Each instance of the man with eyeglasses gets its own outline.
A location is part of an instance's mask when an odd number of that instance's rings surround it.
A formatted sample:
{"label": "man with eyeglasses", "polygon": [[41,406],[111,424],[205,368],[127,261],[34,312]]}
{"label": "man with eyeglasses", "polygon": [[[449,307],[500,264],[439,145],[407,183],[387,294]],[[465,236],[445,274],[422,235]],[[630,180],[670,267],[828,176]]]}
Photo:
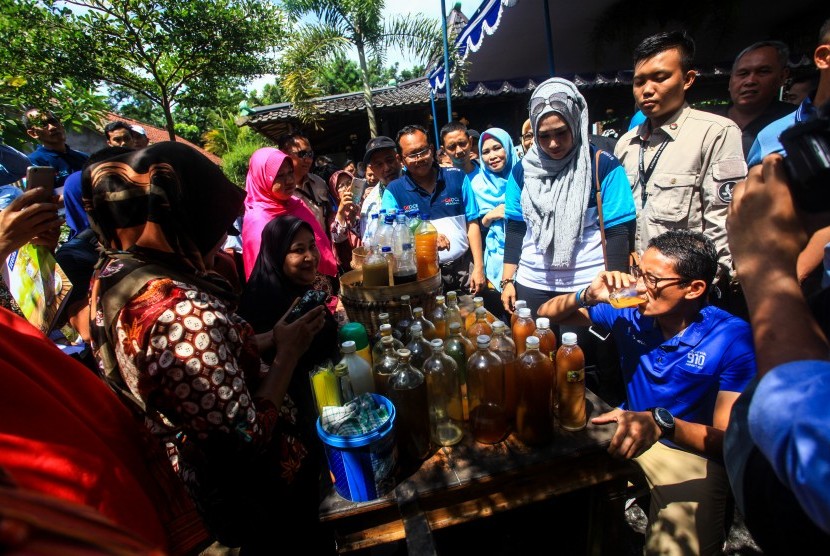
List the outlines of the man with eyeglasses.
{"label": "man with eyeglasses", "polygon": [[[603,270],[587,287],[573,295],[554,298],[539,309],[539,314],[564,325],[596,325],[610,331],[620,352],[627,400],[615,409],[592,420],[593,425],[616,424],[616,430],[608,449],[613,456],[634,460],[642,469],[650,487],[651,499],[646,553],[720,554],[724,540],[724,516],[729,493],[728,477],[722,464],[724,435],[734,402],[757,372],[750,327],[746,322],[706,302],[718,265],[714,243],[700,232],[673,229],[651,239],[634,274]],[[611,292],[635,283],[642,298],[641,305],[616,310],[608,303]]]}
{"label": "man with eyeglasses", "polygon": [[467,289],[476,294],[487,284],[484,272],[481,233],[478,221],[478,206],[468,178],[460,168],[441,168],[436,164],[433,147],[429,142],[427,130],[420,125],[407,125],[397,133],[398,158],[406,170],[402,176],[388,185],[382,197],[382,207],[390,211],[418,209],[423,217],[427,215],[438,232],[439,264],[445,291],[463,291]]}
{"label": "man with eyeglasses", "polygon": [[[400,177],[402,166],[396,150],[397,145],[392,139],[386,136],[377,136],[367,143],[363,160],[367,168],[367,187],[370,183],[368,178],[370,173],[376,178],[376,184],[364,198],[361,207],[361,213],[359,225],[361,237],[364,237],[371,223],[370,215],[380,212],[384,192],[388,184]],[[377,224],[377,220],[375,220],[375,229]]]}
{"label": "man with eyeglasses", "polygon": [[56,169],[56,175],[55,188],[63,187],[66,178],[75,171],[81,170],[89,155],[85,153],[70,148],[66,143],[66,131],[60,120],[51,111],[33,108],[25,111],[22,121],[28,135],[40,143],[36,150],[28,155],[31,164],[39,166],[50,166]]}
{"label": "man with eyeglasses", "polygon": [[279,149],[285,153],[292,159],[296,186],[295,192],[298,198],[309,208],[324,230],[328,230],[329,217],[333,216],[327,185],[322,178],[310,172],[314,159],[314,152],[311,147],[309,139],[301,133],[295,132],[281,136],[277,143]]}
{"label": "man with eyeglasses", "polygon": [[746,175],[747,170],[741,142],[741,131],[735,123],[726,118],[690,108],[685,98],[686,92],[694,83],[697,73],[692,67],[695,49],[694,41],[683,30],[652,35],[643,40],[634,51],[633,93],[637,104],[646,117],[645,121],[622,136],[617,143],[614,153],[624,167],[631,186],[638,212],[634,246],[641,255],[651,238],[671,229],[687,229],[699,231],[715,242],[721,267],[719,275],[725,278],[733,271],[726,235],[725,220],[733,186]]}

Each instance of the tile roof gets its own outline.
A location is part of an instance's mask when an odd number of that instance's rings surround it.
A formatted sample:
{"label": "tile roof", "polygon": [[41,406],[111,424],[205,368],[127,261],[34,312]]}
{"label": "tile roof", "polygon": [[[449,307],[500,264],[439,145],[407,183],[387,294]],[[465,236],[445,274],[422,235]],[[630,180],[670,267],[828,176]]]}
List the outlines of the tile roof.
{"label": "tile roof", "polygon": [[[121,121],[131,126],[136,125],[143,127],[151,144],[170,140],[167,130],[130,118],[110,112],[105,114],[106,121],[104,124],[115,121]],[[194,148],[217,165],[221,165],[221,158],[213,154],[206,151],[197,145],[177,135],[176,136],[176,141],[185,144]]]}

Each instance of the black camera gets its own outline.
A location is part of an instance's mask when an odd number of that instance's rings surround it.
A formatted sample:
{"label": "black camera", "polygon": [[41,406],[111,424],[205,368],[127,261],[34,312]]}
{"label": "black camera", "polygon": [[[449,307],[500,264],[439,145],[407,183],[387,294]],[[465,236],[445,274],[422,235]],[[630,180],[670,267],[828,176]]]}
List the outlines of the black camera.
{"label": "black camera", "polygon": [[301,298],[300,300],[293,308],[286,317],[285,322],[290,324],[316,307],[325,304],[329,295],[326,292],[318,290],[308,290]]}
{"label": "black camera", "polygon": [[793,198],[797,207],[808,212],[817,212],[830,211],[830,101],[819,108],[817,118],[796,125],[784,131],[779,138],[786,152],[785,166],[789,179]]}

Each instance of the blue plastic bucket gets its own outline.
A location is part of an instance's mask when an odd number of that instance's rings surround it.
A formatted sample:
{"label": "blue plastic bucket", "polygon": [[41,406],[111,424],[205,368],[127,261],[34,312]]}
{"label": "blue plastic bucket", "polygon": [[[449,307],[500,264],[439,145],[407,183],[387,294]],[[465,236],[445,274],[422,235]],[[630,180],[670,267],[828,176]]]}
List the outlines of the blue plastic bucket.
{"label": "blue plastic bucket", "polygon": [[389,417],[385,423],[373,431],[362,435],[348,436],[332,435],[323,430],[320,417],[317,421],[317,433],[324,445],[328,463],[334,482],[336,492],[345,499],[355,502],[369,501],[385,495],[395,488],[395,470],[397,462],[397,454],[395,445],[394,424],[396,413],[394,405],[386,398],[377,394],[371,394],[377,403],[386,407]]}

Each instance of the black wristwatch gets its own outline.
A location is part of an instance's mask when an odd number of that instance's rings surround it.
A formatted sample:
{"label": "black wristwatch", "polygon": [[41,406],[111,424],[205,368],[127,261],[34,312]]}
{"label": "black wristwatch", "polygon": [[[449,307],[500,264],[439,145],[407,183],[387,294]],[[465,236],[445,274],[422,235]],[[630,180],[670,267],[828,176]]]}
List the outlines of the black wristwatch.
{"label": "black wristwatch", "polygon": [[672,414],[667,409],[660,407],[655,407],[650,409],[653,419],[661,431],[661,438],[673,439],[675,430],[675,420]]}

